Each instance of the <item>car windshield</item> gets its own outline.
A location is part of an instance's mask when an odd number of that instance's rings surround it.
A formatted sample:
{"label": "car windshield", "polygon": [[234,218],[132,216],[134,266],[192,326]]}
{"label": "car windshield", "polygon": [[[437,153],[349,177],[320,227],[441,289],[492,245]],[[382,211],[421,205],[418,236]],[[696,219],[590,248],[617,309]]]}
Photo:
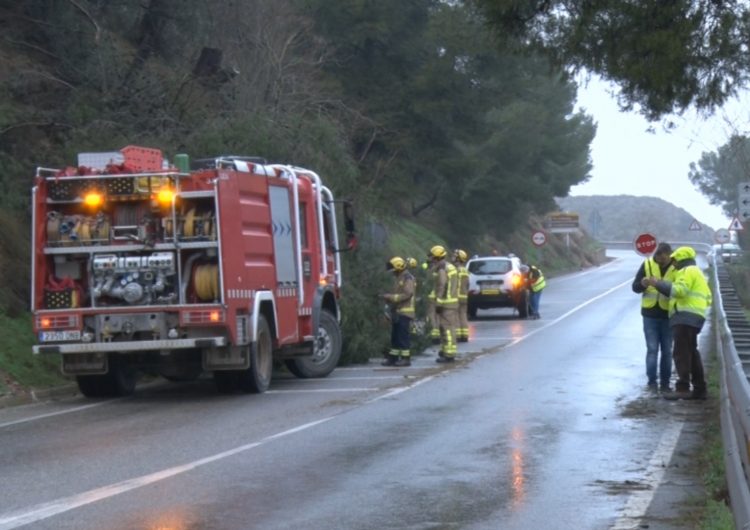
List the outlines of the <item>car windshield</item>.
{"label": "car windshield", "polygon": [[468,269],[471,274],[504,274],[510,271],[512,266],[510,260],[488,260],[484,261],[474,261],[470,263]]}

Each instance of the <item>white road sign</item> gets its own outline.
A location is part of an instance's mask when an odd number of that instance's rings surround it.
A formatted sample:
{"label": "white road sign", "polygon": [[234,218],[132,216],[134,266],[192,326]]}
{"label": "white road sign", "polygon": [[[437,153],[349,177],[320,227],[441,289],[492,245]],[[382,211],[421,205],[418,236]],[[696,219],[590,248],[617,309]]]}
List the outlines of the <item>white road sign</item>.
{"label": "white road sign", "polygon": [[543,246],[546,242],[546,234],[542,231],[535,231],[532,235],[532,241],[534,245],[539,246]]}
{"label": "white road sign", "polygon": [[731,240],[731,235],[728,229],[720,229],[716,230],[714,237],[716,242],[722,244],[729,243]]}

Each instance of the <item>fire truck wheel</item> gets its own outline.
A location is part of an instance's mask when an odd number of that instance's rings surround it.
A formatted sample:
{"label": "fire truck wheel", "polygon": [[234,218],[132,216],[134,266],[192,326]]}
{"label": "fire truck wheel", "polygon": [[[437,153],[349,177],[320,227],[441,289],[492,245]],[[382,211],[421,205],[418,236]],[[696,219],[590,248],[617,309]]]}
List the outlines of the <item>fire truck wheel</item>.
{"label": "fire truck wheel", "polygon": [[229,394],[235,392],[238,387],[238,381],[237,372],[232,370],[223,370],[219,371],[214,371],[213,378],[218,392],[224,394]]}
{"label": "fire truck wheel", "polygon": [[310,357],[288,360],[285,363],[290,372],[301,378],[318,378],[328,376],[336,367],[340,359],[342,343],[341,332],[336,317],[327,310],[321,311],[318,335],[315,341],[313,355]]}
{"label": "fire truck wheel", "polygon": [[83,396],[91,398],[98,397],[102,397],[105,395],[104,390],[105,376],[99,375],[88,375],[80,376],[80,375],[76,377],[77,384],[80,392]]}
{"label": "fire truck wheel", "polygon": [[258,320],[257,339],[255,345],[251,347],[250,354],[250,366],[247,370],[243,370],[239,376],[239,387],[243,392],[260,393],[264,392],[269,388],[272,375],[273,365],[273,360],[272,341],[270,327],[266,319],[263,315],[259,315]]}
{"label": "fire truck wheel", "polygon": [[109,373],[101,375],[81,375],[76,378],[79,389],[82,394],[87,397],[113,397],[130,395],[134,393],[137,381],[137,374],[135,370],[122,360],[115,354],[111,354],[109,360]]}

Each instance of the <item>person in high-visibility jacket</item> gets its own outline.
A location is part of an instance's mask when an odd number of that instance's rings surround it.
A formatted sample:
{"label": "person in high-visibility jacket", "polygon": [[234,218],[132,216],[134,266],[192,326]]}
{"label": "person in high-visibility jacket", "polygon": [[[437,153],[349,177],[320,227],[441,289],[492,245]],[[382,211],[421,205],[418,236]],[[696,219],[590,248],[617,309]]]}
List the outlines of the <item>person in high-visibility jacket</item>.
{"label": "person in high-visibility jacket", "polygon": [[435,295],[436,311],[440,328],[441,344],[437,362],[441,363],[454,362],[457,352],[456,334],[458,303],[458,274],[455,266],[447,261],[447,252],[444,246],[436,245],[430,249],[429,256],[433,269],[437,274],[434,291]]}
{"label": "person in high-visibility jacket", "polygon": [[702,270],[696,264],[696,251],[688,246],[678,247],[671,255],[676,269],[673,281],[651,277],[645,283],[656,288],[659,293],[669,296],[669,313],[673,336],[673,356],[678,378],[674,392],[662,394],[665,399],[707,399],[707,388],[702,360],[697,345],[697,337],[702,328],[712,301],[712,294]]}
{"label": "person in high-visibility jacket", "polygon": [[468,259],[468,255],[463,249],[455,249],[453,257],[453,263],[456,268],[458,275],[458,311],[457,315],[458,321],[456,332],[458,342],[468,342],[469,338],[468,309],[469,274],[466,265]]}
{"label": "person in high-visibility jacket", "polygon": [[407,269],[407,261],[397,256],[390,259],[387,264],[387,269],[394,273],[394,283],[393,292],[380,295],[389,306],[391,315],[391,347],[385,359],[381,364],[385,366],[410,366],[410,352],[411,344],[410,340],[411,326],[415,313],[415,299],[416,283],[414,277]]}
{"label": "person in high-visibility jacket", "polygon": [[534,319],[539,319],[540,315],[539,308],[542,291],[546,286],[546,281],[542,272],[539,268],[534,265],[529,265],[528,279],[530,291],[529,306],[529,316]]}
{"label": "person in high-visibility jacket", "polygon": [[[669,392],[672,369],[672,331],[669,318],[669,296],[659,293],[656,288],[649,285],[648,278],[663,279],[670,282],[674,280],[675,268],[671,258],[672,250],[671,245],[663,242],[658,245],[654,254],[643,262],[637,272],[632,285],[632,290],[636,293],[641,294],[641,312],[643,323],[643,329],[647,348],[645,362],[648,388],[653,389],[659,388],[663,392]],[[659,359],[659,349],[662,353]]]}
{"label": "person in high-visibility jacket", "polygon": [[426,300],[426,320],[429,322],[430,326],[429,336],[433,344],[440,344],[441,336],[440,331],[439,320],[436,311],[436,298],[435,287],[437,276],[437,272],[434,268],[430,268],[430,263],[426,262],[423,264],[423,268],[427,270],[427,274],[429,278],[428,285],[429,291]]}

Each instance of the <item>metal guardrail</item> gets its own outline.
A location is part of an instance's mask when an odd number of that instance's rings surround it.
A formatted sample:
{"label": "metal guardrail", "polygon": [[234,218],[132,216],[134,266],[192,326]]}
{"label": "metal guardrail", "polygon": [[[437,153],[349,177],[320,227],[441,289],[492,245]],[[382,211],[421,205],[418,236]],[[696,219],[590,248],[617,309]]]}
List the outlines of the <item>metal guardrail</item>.
{"label": "metal guardrail", "polygon": [[712,280],[714,294],[713,309],[716,344],[720,366],[720,415],[724,452],[724,462],[731,509],[736,529],[750,529],[750,482],[747,477],[750,466],[750,383],[747,378],[750,373],[750,326],[723,262],[712,256],[708,259],[712,266]]}
{"label": "metal guardrail", "polygon": [[[711,281],[714,295],[713,306],[713,319],[717,352],[720,364],[720,418],[726,479],[732,515],[736,529],[750,530],[750,381],[750,323],[740,302],[723,261],[708,253],[707,259],[711,267]],[[687,242],[670,242],[673,248],[685,245],[691,246],[699,251],[707,252],[711,250],[711,245],[705,243]],[[633,249],[633,242],[627,241],[600,242],[608,248]]]}

